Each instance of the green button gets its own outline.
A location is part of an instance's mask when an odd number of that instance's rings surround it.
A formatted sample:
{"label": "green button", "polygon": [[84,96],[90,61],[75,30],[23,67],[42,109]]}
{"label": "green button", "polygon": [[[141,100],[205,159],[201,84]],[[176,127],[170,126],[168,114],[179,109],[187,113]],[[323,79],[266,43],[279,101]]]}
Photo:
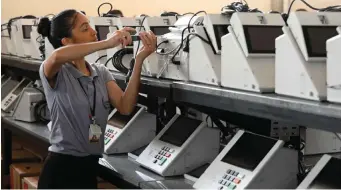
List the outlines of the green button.
{"label": "green button", "polygon": [[109,143],[111,139],[112,138],[107,138],[109,139],[106,139],[105,145]]}
{"label": "green button", "polygon": [[165,163],[167,159],[166,158],[162,158],[159,163],[160,167],[161,166]]}
{"label": "green button", "polygon": [[232,183],[227,187],[230,189],[235,189],[236,185]]}

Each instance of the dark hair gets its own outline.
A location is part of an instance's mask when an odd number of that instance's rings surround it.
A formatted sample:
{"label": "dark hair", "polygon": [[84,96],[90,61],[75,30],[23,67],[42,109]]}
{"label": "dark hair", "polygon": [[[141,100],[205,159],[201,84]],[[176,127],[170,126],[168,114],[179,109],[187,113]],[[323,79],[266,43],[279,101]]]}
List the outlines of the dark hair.
{"label": "dark hair", "polygon": [[121,10],[115,9],[114,10],[110,10],[107,14],[118,16],[123,17],[123,14]]}
{"label": "dark hair", "polygon": [[50,42],[55,49],[56,49],[63,46],[62,41],[63,38],[68,37],[72,37],[72,30],[74,26],[76,17],[78,11],[77,11],[73,9],[69,9],[61,12],[52,18],[51,21],[46,17],[41,18],[39,23],[38,26],[38,33],[42,35],[43,37],[47,37]]}

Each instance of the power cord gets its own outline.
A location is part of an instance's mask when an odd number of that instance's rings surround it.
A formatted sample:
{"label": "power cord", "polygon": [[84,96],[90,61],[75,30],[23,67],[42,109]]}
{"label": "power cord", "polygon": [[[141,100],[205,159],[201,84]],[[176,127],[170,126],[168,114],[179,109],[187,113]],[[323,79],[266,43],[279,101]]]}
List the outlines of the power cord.
{"label": "power cord", "polygon": [[193,15],[190,19],[188,23],[188,24],[187,28],[189,33],[190,33],[190,29],[191,27],[190,26],[192,19],[196,16],[201,13],[205,13],[206,16],[207,14],[207,12],[205,11],[199,11],[194,14]]}
{"label": "power cord", "polygon": [[175,62],[175,60],[174,60],[176,56],[180,51],[183,45],[183,43],[186,38],[184,40],[184,34],[186,30],[187,29],[189,28],[187,27],[183,29],[181,36],[181,42],[176,52],[172,57],[171,60],[173,64],[179,65],[180,64],[180,60],[179,62]]}
{"label": "power cord", "polygon": [[[207,15],[206,11],[199,11],[194,14],[193,15],[190,19],[188,23],[188,26],[184,29],[183,30],[181,36],[181,42],[177,49],[176,53],[172,56],[171,60],[173,64],[180,65],[180,61],[175,61],[175,58],[178,53],[179,53],[183,46],[184,41],[187,40],[186,42],[186,46],[182,49],[184,50],[182,51],[189,52],[189,48],[190,36],[193,35],[199,38],[205,42],[206,43],[210,45],[211,45],[211,42],[205,39],[201,36],[196,33],[191,33],[190,30],[192,27],[190,26],[192,19],[196,16],[201,13],[205,13]],[[184,34],[187,28],[188,32],[190,33],[184,38]],[[208,36],[207,36],[208,38],[210,37]]]}
{"label": "power cord", "polygon": [[[7,25],[9,23],[3,23],[5,24],[1,24],[1,32],[7,30],[8,30]],[[5,27],[5,28],[4,29],[4,27]]]}
{"label": "power cord", "polygon": [[233,2],[229,5],[224,6],[221,10],[221,14],[228,15],[230,15],[234,13],[235,12],[263,12],[257,9],[250,9],[247,2],[244,0],[245,4],[244,5],[243,1],[237,2]]}
{"label": "power cord", "polygon": [[125,48],[118,50],[113,56],[111,60],[112,61],[112,65],[119,71],[125,74],[127,74],[128,73],[130,68],[124,67],[126,66],[122,63],[123,59],[124,56],[129,54],[133,54],[133,49],[131,48]]}
{"label": "power cord", "polygon": [[39,44],[40,57],[44,60],[45,60],[45,42],[44,38],[40,35],[36,38],[36,40]]}
{"label": "power cord", "polygon": [[[125,83],[127,84],[129,81],[132,74],[136,58],[137,54],[139,50],[141,41],[138,41],[138,45],[134,56],[130,62],[130,67],[126,76]],[[145,19],[149,16],[144,16],[142,20],[139,28],[143,28],[143,26]]]}
{"label": "power cord", "polygon": [[96,63],[103,58],[107,57],[107,55],[103,55],[101,56],[97,59],[96,59],[95,63]]}
{"label": "power cord", "polygon": [[111,57],[106,61],[105,66],[106,68],[108,64],[113,58],[114,57]]}
{"label": "power cord", "polygon": [[[303,3],[308,7],[313,10],[315,10],[321,12],[341,12],[341,5],[329,6],[325,8],[318,8],[314,7],[308,3],[304,0],[299,0]],[[286,22],[288,18],[294,3],[296,2],[296,0],[292,0],[292,1],[289,6],[287,13],[288,14],[283,14],[283,17]]]}
{"label": "power cord", "polygon": [[44,91],[39,88],[38,87],[34,85],[33,88],[37,90],[42,93],[43,97],[44,97],[43,100],[41,100],[34,105],[34,116],[37,122],[38,121],[39,121],[45,124],[47,124],[50,120],[51,119],[44,117],[50,115],[47,112],[49,111],[47,105],[46,97]]}
{"label": "power cord", "polygon": [[186,40],[186,45],[183,49],[183,51],[188,52],[189,52],[189,43],[191,39],[190,38],[191,35],[195,36],[199,38],[206,43],[210,45],[211,45],[211,42],[203,38],[203,37],[196,33],[189,33],[185,38],[185,39],[183,39],[184,33],[184,31],[187,29],[184,29],[182,33],[182,39],[180,44],[178,48],[176,53],[172,56],[171,60],[173,64],[180,65],[180,61],[175,61],[175,58],[178,53],[179,53],[183,46],[183,42]]}
{"label": "power cord", "polygon": [[[303,3],[308,7],[313,10],[319,11],[322,12],[332,11],[339,12],[341,11],[341,5],[329,6],[325,8],[318,8],[314,7],[308,3],[304,0],[299,0]],[[289,15],[291,11],[293,5],[296,1],[297,0],[293,0],[290,5],[288,11],[287,15],[288,14]]]}
{"label": "power cord", "polygon": [[100,11],[101,7],[105,5],[109,5],[110,7],[110,9],[107,13],[103,14],[103,18],[104,16],[105,18],[108,13],[109,12],[113,9],[113,5],[111,3],[107,2],[103,3],[98,6],[97,12],[99,17],[101,17],[101,15]]}

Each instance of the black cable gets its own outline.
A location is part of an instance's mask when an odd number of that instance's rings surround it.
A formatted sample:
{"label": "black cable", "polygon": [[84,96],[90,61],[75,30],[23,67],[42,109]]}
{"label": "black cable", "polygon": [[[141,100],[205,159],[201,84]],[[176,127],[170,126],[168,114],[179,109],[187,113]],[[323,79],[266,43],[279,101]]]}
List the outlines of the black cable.
{"label": "black cable", "polygon": [[186,39],[187,40],[186,45],[188,46],[190,39],[189,37],[192,35],[193,35],[199,38],[206,43],[210,45],[211,45],[210,41],[207,40],[203,38],[203,37],[196,33],[190,33],[185,37],[187,38],[183,39],[184,32],[186,29],[186,28],[183,30],[181,43],[176,53],[172,56],[171,60],[174,64],[178,64],[178,63],[174,61],[176,60],[174,60],[176,56],[180,51],[182,49],[183,43]]}
{"label": "black cable", "polygon": [[45,58],[45,40],[40,34],[36,39],[36,40],[39,44],[40,57],[44,60]]}
{"label": "black cable", "polygon": [[287,13],[287,15],[289,15],[291,11],[293,5],[296,0],[292,0],[292,1],[289,6]]}
{"label": "black cable", "polygon": [[242,0],[240,1],[244,1],[247,6],[248,4],[246,0]]}
{"label": "black cable", "polygon": [[33,88],[37,90],[42,93],[42,94],[45,100],[45,95],[44,91],[40,89],[37,87],[33,86]]}
{"label": "black cable", "polygon": [[105,57],[107,57],[107,55],[103,55],[99,57],[95,62],[96,63],[100,60]]}
{"label": "black cable", "polygon": [[14,21],[19,19],[23,17],[21,16],[17,17],[15,17],[10,19],[7,24],[7,29],[9,34],[9,38],[11,38],[11,29],[12,31],[11,26]]}
{"label": "black cable", "polygon": [[[134,66],[137,54],[139,50],[141,41],[138,41],[138,44],[135,54],[130,62],[130,67],[127,73],[125,83],[128,83],[133,71]],[[149,16],[145,15],[142,20],[139,28],[143,28],[143,26],[145,19]]]}
{"label": "black cable", "polygon": [[48,118],[43,117],[45,116],[46,114],[47,116],[46,111],[48,111],[47,102],[46,100],[42,100],[38,102],[37,102],[34,107],[34,116],[37,122],[38,121],[39,121],[45,124],[46,124],[51,120]]}
{"label": "black cable", "polygon": [[[221,8],[221,11],[223,11],[225,12],[222,12],[222,14],[225,14],[230,15],[234,13],[235,12],[258,12],[262,13],[263,12],[257,9],[258,8],[252,9],[250,9],[248,5],[247,1],[244,0],[245,4],[244,5],[242,0],[239,2],[233,2],[229,5],[227,5]],[[226,10],[224,11],[225,10],[223,9],[228,9]]]}
{"label": "black cable", "polygon": [[51,13],[44,16],[45,17],[49,17],[50,16],[55,17],[55,14]]}
{"label": "black cable", "polygon": [[113,9],[113,5],[111,3],[107,2],[100,4],[97,10],[98,16],[101,17],[100,10],[103,5],[110,5],[110,10],[107,12],[109,12]]}
{"label": "black cable", "polygon": [[189,12],[183,14],[180,16],[183,16],[191,14],[193,15],[195,13]]}
{"label": "black cable", "polygon": [[[228,136],[229,134],[227,130],[226,129],[225,125],[217,118],[210,116],[211,120],[220,130],[223,134],[224,137]],[[213,128],[213,123],[212,126]]]}
{"label": "black cable", "polygon": [[172,56],[171,60],[174,64],[175,62],[174,60],[176,56],[180,51],[183,45],[183,43],[185,39],[184,38],[184,34],[187,28],[188,30],[188,27],[187,27],[183,29],[181,36],[181,42],[179,47],[176,53]]}
{"label": "black cable", "polygon": [[[323,12],[328,11],[329,11],[333,10],[338,12],[341,11],[341,5],[329,6],[325,8],[318,8],[314,7],[308,3],[304,0],[299,0],[311,9],[314,10]],[[289,8],[288,9],[287,15],[289,15],[291,11],[293,5],[296,0],[293,0],[290,4]]]}
{"label": "black cable", "polygon": [[[8,30],[7,25],[9,24],[7,23],[3,23],[5,24],[1,24],[1,31]],[[4,27],[5,27],[5,28],[4,29]]]}
{"label": "black cable", "polygon": [[170,41],[166,40],[161,42],[156,46],[156,50],[158,50],[161,45],[166,43],[170,43],[168,42]]}
{"label": "black cable", "polygon": [[122,61],[124,56],[129,54],[133,54],[133,49],[131,48],[125,48],[118,50],[113,56],[111,62],[112,60],[112,65],[119,71],[125,74],[127,74],[129,72],[130,68],[125,67],[125,66]]}
{"label": "black cable", "polygon": [[199,38],[206,43],[210,45],[211,43],[207,40],[203,38],[203,37],[196,33],[190,33],[189,35],[188,33],[187,39],[191,40],[188,38],[192,35],[193,35]]}
{"label": "black cable", "polygon": [[302,0],[300,1],[302,2],[311,9],[314,10],[318,11],[322,9],[316,8],[307,3],[306,1]]}
{"label": "black cable", "polygon": [[[134,56],[134,59],[136,59],[137,54],[139,50],[140,42],[141,42],[139,39],[137,49]],[[145,19],[149,16],[144,16],[142,20],[139,28],[143,28],[143,26]]]}
{"label": "black cable", "polygon": [[43,97],[43,100],[38,101],[34,106],[34,116],[36,120],[46,124],[51,120],[48,118],[43,117],[48,114],[45,113],[47,112],[45,111],[49,111],[47,105],[46,97],[44,91],[41,89],[35,86],[32,87],[42,93]]}
{"label": "black cable", "polygon": [[[191,25],[191,20],[196,16],[201,13],[205,13],[207,15],[206,11],[198,11],[197,13],[193,14],[193,15],[190,19],[188,23],[188,25],[182,32],[181,38],[181,42],[179,47],[176,53],[172,56],[171,60],[173,63],[174,64],[180,64],[174,61],[174,60],[176,56],[180,51],[182,49],[183,43],[184,41],[185,40],[187,39],[187,44],[186,42],[187,46],[190,40],[189,37],[191,36],[189,35],[194,35],[198,37],[206,43],[210,44],[210,42],[206,40],[202,37],[199,35],[195,33],[190,33],[190,27],[191,29],[190,23]],[[187,29],[189,33],[186,37],[185,39],[184,38],[184,34],[186,29]]]}
{"label": "black cable", "polygon": [[188,27],[187,27],[189,34],[190,32],[190,26],[192,19],[196,16],[201,13],[205,13],[207,16],[207,12],[205,11],[199,11],[193,15],[190,19],[188,23]]}
{"label": "black cable", "polygon": [[108,59],[105,64],[105,67],[107,67],[107,64],[114,58],[112,57]]}

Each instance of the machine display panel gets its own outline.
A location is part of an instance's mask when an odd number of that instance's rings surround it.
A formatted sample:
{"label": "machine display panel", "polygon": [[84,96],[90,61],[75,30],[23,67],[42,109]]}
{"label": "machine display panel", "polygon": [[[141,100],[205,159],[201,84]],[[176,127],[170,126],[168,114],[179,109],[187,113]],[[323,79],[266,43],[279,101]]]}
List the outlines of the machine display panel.
{"label": "machine display panel", "polygon": [[244,133],[227,153],[222,159],[221,161],[250,171],[253,171],[263,159],[271,149],[277,141],[273,139],[268,138],[261,136],[248,133]]}
{"label": "machine display panel", "polygon": [[341,160],[336,158],[332,158],[329,161],[321,171],[316,177],[312,183],[310,184],[309,188],[316,189],[341,189]]}
{"label": "machine display panel", "polygon": [[200,178],[200,177],[206,170],[210,165],[210,163],[207,163],[199,167],[188,173],[189,175],[194,177],[196,178]]}
{"label": "machine display panel", "polygon": [[32,26],[30,25],[23,25],[22,27],[23,35],[23,39],[31,39]]}
{"label": "machine display panel", "polygon": [[213,25],[214,32],[217,43],[218,49],[221,50],[221,38],[225,35],[229,33],[228,28],[229,25]]}
{"label": "machine display panel", "polygon": [[6,75],[2,75],[1,80],[1,85],[9,79],[10,77]]}
{"label": "machine display panel", "polygon": [[169,27],[170,26],[152,26],[154,27],[150,27],[150,29],[156,36],[160,36],[170,32]]}
{"label": "machine display panel", "polygon": [[338,35],[338,33],[336,29],[336,26],[305,26],[302,28],[303,32],[307,49],[309,57],[326,57],[326,41],[331,38],[337,35]]}
{"label": "machine display panel", "polygon": [[95,26],[95,28],[97,32],[97,36],[99,41],[104,40],[107,38],[107,34],[109,34],[110,30],[109,31],[109,26]]}
{"label": "machine display panel", "polygon": [[108,125],[121,129],[123,129],[127,124],[134,116],[138,111],[139,111],[140,107],[135,107],[134,111],[129,115],[124,115],[120,114],[118,110],[114,113],[108,121]]}
{"label": "machine display panel", "polygon": [[161,141],[172,144],[176,146],[181,147],[182,145],[199,126],[202,122],[199,120],[194,119],[182,116],[179,116],[174,122],[160,138]]}
{"label": "machine display panel", "polygon": [[265,53],[263,54],[271,53],[275,53],[275,42],[276,38],[283,34],[282,27],[283,26],[244,26],[244,31],[247,45],[249,53]]}
{"label": "machine display panel", "polygon": [[30,82],[29,80],[24,80],[23,82],[19,84],[19,86],[11,93],[18,96],[21,92]]}

